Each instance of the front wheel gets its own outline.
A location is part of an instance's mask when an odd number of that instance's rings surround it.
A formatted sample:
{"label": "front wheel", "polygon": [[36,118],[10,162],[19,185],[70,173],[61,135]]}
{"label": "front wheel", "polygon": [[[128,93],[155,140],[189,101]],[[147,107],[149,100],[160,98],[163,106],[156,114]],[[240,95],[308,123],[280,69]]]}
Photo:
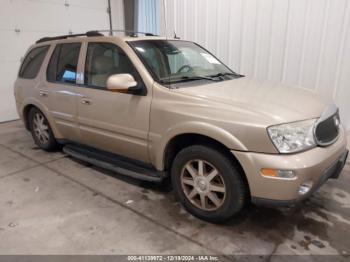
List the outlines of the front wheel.
{"label": "front wheel", "polygon": [[33,139],[37,146],[44,150],[48,151],[52,151],[58,149],[59,149],[59,145],[56,140],[54,136],[50,126],[46,118],[42,112],[36,108],[32,108],[29,113],[29,124]]}
{"label": "front wheel", "polygon": [[175,158],[172,165],[171,174],[172,181],[175,192],[180,201],[183,205],[190,213],[199,218],[211,222],[222,222],[231,218],[238,213],[243,207],[247,199],[247,188],[237,165],[224,153],[219,150],[207,146],[195,145],[186,148],[180,151]]}

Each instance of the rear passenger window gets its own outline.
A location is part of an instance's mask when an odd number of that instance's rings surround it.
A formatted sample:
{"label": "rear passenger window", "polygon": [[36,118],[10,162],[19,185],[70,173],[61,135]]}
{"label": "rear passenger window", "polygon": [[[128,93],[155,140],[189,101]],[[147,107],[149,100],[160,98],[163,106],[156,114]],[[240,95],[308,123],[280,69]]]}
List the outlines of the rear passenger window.
{"label": "rear passenger window", "polygon": [[72,83],[76,83],[77,68],[81,43],[69,43],[67,44],[58,44],[55,48],[50,60],[47,71],[47,80],[53,82]]}
{"label": "rear passenger window", "polygon": [[43,46],[32,49],[25,58],[23,62],[19,73],[19,77],[21,78],[32,79],[36,77],[40,69],[47,52],[49,48],[49,46]]}

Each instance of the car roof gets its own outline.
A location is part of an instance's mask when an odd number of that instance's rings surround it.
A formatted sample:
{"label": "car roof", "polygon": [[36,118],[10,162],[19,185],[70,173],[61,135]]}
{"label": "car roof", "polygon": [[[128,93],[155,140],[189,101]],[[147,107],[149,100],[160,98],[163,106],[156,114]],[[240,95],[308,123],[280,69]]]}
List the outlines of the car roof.
{"label": "car roof", "polygon": [[130,42],[134,41],[145,40],[171,40],[173,39],[165,38],[167,37],[157,36],[140,36],[136,37],[130,36],[122,36],[124,37],[119,37],[121,40]]}

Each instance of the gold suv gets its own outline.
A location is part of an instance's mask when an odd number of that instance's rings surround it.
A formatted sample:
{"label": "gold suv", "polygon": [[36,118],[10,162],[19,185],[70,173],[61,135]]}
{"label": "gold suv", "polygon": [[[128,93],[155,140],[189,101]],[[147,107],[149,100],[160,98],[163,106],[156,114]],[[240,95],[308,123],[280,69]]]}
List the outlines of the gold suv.
{"label": "gold suv", "polygon": [[147,35],[143,36],[108,37],[94,30],[84,34],[39,39],[28,51],[21,66],[15,85],[15,94],[18,112],[37,145],[44,150],[50,151],[62,147],[67,154],[104,168],[139,179],[159,182],[169,176],[178,199],[189,212],[202,219],[214,222],[224,221],[236,214],[249,202],[272,205],[292,204],[309,196],[329,178],[337,178],[345,163],[347,155],[345,132],[340,123],[338,108],[330,102],[319,97],[312,91],[271,82],[251,79],[235,73],[205,49],[193,42]]}

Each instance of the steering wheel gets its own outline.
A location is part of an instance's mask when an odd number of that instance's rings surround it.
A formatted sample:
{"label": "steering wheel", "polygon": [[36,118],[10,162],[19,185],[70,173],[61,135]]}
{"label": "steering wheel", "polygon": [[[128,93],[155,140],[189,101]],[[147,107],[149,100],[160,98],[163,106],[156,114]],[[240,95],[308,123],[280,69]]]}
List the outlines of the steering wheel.
{"label": "steering wheel", "polygon": [[177,72],[178,73],[179,73],[183,72],[184,69],[188,69],[185,71],[184,72],[189,72],[193,71],[193,67],[192,67],[189,65],[184,65],[178,69]]}

